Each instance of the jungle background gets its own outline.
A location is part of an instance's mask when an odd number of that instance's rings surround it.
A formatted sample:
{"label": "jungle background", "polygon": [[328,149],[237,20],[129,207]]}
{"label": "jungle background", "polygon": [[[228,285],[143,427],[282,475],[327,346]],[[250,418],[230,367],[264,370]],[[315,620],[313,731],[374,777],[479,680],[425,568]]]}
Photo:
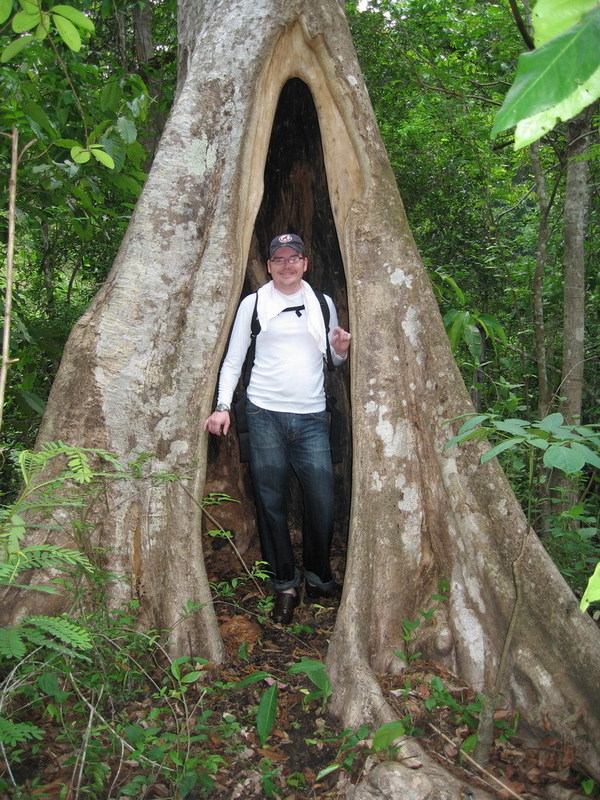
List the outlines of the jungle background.
{"label": "jungle background", "polygon": [[[512,128],[490,137],[495,117],[513,81],[519,55],[527,48],[530,9],[526,4],[437,0],[383,1],[345,6],[361,66],[414,236],[436,292],[455,356],[471,395],[479,426],[466,427],[462,438],[486,432],[534,528],[576,594],[580,597],[600,557],[597,428],[600,391],[598,314],[600,309],[598,176],[600,171],[597,104],[572,123],[561,123],[539,141],[515,152]],[[0,101],[2,192],[1,247],[8,246],[10,154],[17,152],[14,265],[9,365],[2,419],[1,500],[12,516],[26,477],[40,467],[21,453],[33,447],[45,404],[69,332],[107,276],[150,166],[175,90],[177,71],[176,4],[170,0],[161,3],[91,2],[75,4],[93,24],[93,30],[74,26],[84,41],[79,49],[53,35],[10,53],[0,66],[2,97]],[[23,731],[4,738],[6,792],[44,770],[28,748],[39,739]],[[101,765],[88,757],[68,766],[81,769],[79,784],[62,795],[67,778],[51,775],[58,796],[106,796]],[[169,685],[153,677],[166,704],[178,703],[200,678],[202,664],[169,665]],[[214,790],[214,775],[222,765],[205,755],[201,767],[181,766],[177,797]],[[213,570],[216,595],[234,600],[253,583],[235,560],[227,569]],[[58,725],[64,684],[48,679],[43,687],[28,689],[34,709],[42,691],[54,700],[35,712]],[[153,763],[164,763],[159,737],[130,719],[129,740]],[[328,753],[322,766],[335,776],[351,733],[315,736]],[[261,761],[256,792],[281,793],[275,747]],[[134,608],[101,623],[114,642],[133,626]],[[146,796],[151,778],[135,780],[129,763],[123,796]],[[448,725],[454,740],[473,699],[463,686],[460,707]],[[307,791],[307,776],[299,769],[286,771],[286,793]],[[320,617],[300,621],[312,633],[332,624],[330,609]],[[577,202],[573,201],[569,172],[574,153],[580,166]],[[252,641],[255,630],[246,628],[235,652],[245,665],[252,658],[241,646]],[[229,716],[219,731],[197,735],[222,740],[235,736]],[[9,47],[16,34],[8,20],[0,30],[0,48]],[[324,658],[317,644],[302,643],[300,657]],[[51,19],[64,38],[73,35],[59,10]],[[14,651],[5,646],[4,678],[14,675]],[[271,730],[257,703],[262,726],[257,735],[263,749]],[[586,327],[581,352],[574,352],[568,337]],[[437,674],[422,700],[443,694]],[[211,689],[221,702],[228,680]],[[519,791],[533,791],[530,780],[520,776]],[[261,664],[263,680],[278,672]],[[579,243],[573,241],[572,229],[584,232]],[[15,692],[10,682],[2,687],[7,696]],[[594,783],[580,776],[590,794]],[[26,645],[39,646],[31,633]],[[90,473],[88,484],[103,476]]]}

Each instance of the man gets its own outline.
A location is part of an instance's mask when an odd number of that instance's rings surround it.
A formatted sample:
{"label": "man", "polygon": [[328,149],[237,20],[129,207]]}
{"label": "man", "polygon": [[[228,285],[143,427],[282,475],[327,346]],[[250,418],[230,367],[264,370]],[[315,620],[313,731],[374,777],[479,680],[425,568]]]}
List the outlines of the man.
{"label": "man", "polygon": [[[275,237],[270,244],[267,268],[272,280],[254,294],[244,298],[237,312],[226,357],[221,370],[216,409],[204,423],[204,429],[216,435],[227,434],[230,426],[230,406],[251,339],[251,324],[255,303],[261,329],[256,339],[255,359],[248,387],[247,419],[250,442],[250,467],[255,499],[261,550],[272,576],[271,580],[276,596],[272,617],[277,623],[290,624],[297,603],[301,574],[295,564],[287,521],[287,475],[290,464],[298,477],[304,494],[305,524],[303,539],[303,568],[307,595],[311,598],[333,596],[336,589],[330,565],[330,553],[333,530],[333,473],[329,442],[329,425],[325,405],[323,359],[327,352],[325,323],[319,302],[309,284],[302,280],[308,266],[303,240],[295,234],[286,233]],[[351,335],[338,326],[336,310],[330,298],[325,296],[330,311],[329,338],[333,363],[339,367],[347,358]]]}

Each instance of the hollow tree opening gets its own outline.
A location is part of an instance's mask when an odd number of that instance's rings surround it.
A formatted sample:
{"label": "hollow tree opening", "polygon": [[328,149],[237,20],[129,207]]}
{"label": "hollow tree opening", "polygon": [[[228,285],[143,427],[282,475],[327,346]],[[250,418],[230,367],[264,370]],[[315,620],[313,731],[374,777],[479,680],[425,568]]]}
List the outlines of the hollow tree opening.
{"label": "hollow tree opening", "polygon": [[[329,196],[319,121],[312,95],[306,83],[298,78],[292,78],[285,83],[280,95],[274,119],[264,171],[264,193],[256,219],[242,296],[256,290],[268,278],[265,266],[270,241],[277,233],[292,232],[301,235],[306,244],[309,266],[306,278],[315,287],[324,291],[334,299],[341,326],[348,328],[348,307],[344,269]],[[233,496],[243,495],[242,503],[227,511],[236,518],[228,520],[242,550],[246,550],[258,540],[252,500],[252,490],[247,467],[238,463],[237,442],[221,440],[211,442],[207,475],[208,490],[230,491]],[[344,418],[343,462],[335,467],[336,489],[335,497],[336,509],[335,535],[337,543],[345,545],[348,529],[351,483],[351,452],[349,382],[348,366],[326,375],[327,392],[335,397]],[[302,499],[299,484],[293,477],[290,483],[290,527],[293,539],[299,542],[302,526]],[[334,564],[339,578],[344,565]]]}

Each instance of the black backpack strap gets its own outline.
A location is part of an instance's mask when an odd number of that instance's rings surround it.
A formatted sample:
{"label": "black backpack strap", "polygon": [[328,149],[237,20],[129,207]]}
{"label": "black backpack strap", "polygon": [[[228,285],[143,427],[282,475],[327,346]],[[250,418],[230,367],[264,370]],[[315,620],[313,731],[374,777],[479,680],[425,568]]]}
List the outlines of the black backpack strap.
{"label": "black backpack strap", "polygon": [[251,373],[254,363],[255,358],[256,338],[261,329],[260,323],[258,319],[257,309],[258,296],[256,292],[256,297],[251,322],[251,341],[246,356],[242,373],[242,380],[244,389],[246,390],[250,381]]}
{"label": "black backpack strap", "polygon": [[321,290],[313,289],[313,291],[319,302],[321,309],[325,326],[326,334],[326,358],[328,369],[331,371],[335,369],[331,353],[329,338],[330,309],[324,294]]}

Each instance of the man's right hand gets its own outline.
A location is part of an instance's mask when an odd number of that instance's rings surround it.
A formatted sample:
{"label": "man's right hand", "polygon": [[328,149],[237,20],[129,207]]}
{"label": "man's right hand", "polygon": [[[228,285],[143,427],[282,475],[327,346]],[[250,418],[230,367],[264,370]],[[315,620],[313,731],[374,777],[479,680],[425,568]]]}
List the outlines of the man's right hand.
{"label": "man's right hand", "polygon": [[215,411],[207,418],[203,424],[203,429],[208,432],[217,435],[227,435],[231,423],[229,411]]}

